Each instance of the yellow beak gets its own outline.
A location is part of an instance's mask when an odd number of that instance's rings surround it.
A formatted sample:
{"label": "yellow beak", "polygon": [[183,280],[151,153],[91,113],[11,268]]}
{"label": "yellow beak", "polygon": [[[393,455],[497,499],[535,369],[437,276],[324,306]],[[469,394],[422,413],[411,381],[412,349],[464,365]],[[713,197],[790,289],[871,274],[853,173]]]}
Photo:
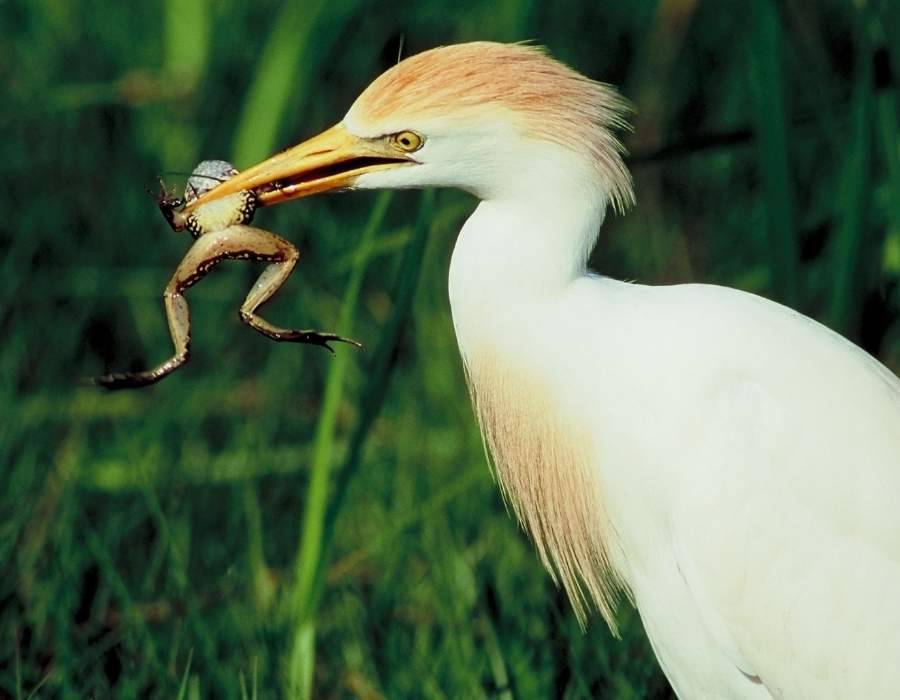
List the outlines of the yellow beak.
{"label": "yellow beak", "polygon": [[188,213],[195,208],[237,192],[249,190],[256,194],[260,206],[271,205],[319,193],[349,188],[361,174],[409,165],[416,162],[385,139],[362,139],[348,132],[342,125],[338,124],[315,137],[275,155],[227,180],[186,205],[184,213]]}

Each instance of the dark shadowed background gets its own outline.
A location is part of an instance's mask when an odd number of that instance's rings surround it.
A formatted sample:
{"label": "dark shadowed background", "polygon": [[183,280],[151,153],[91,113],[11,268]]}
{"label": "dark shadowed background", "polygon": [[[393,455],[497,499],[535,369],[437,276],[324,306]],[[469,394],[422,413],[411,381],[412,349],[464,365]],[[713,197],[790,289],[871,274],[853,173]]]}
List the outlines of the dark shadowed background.
{"label": "dark shadowed background", "polygon": [[896,79],[900,66],[900,2],[863,0],[643,0],[596,2],[517,0],[437,2],[162,0],[138,3],[81,0],[0,1],[0,73],[2,77],[0,221],[0,408],[0,697],[279,698],[296,693],[318,698],[672,698],[630,606],[620,607],[620,641],[596,617],[583,632],[492,484],[464,385],[445,294],[453,238],[475,202],[459,192],[358,193],[306,200],[258,213],[257,223],[294,241],[305,255],[266,315],[278,324],[340,330],[365,342],[365,351],[274,344],[239,323],[236,310],[259,269],[243,263],[224,264],[188,294],[194,315],[194,358],[183,370],[151,389],[111,393],[77,384],[80,377],[153,365],[171,353],[160,294],[190,240],[169,230],[147,193],[158,174],[180,189],[197,160],[222,157],[244,167],[339,120],[361,88],[403,54],[471,39],[533,40],[589,76],[616,84],[636,104],[635,131],[628,138],[639,206],[624,217],[610,217],[592,260],[597,271],[644,283],[715,282],[776,298],[832,326],[900,370],[900,154]]}

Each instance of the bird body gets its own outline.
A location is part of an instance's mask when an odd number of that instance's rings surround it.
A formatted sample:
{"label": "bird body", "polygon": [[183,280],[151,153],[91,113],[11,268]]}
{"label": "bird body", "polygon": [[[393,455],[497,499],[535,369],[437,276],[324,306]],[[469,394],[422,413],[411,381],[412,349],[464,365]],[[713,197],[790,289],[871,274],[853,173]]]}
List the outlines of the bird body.
{"label": "bird body", "polygon": [[900,381],[874,358],[816,322],[753,294],[705,284],[653,287],[619,282],[587,272],[586,261],[609,205],[621,210],[631,201],[631,186],[613,131],[623,125],[624,104],[609,88],[588,80],[530,46],[481,43],[436,49],[405,60],[377,79],[360,97],[340,125],[245,172],[200,198],[204,201],[252,188],[263,205],[340,187],[363,188],[450,186],[470,191],[482,200],[459,234],[450,265],[449,292],[455,328],[477,416],[502,489],[553,576],[566,590],[579,616],[594,605],[614,627],[614,603],[619,590],[635,602],[658,660],[679,696],[687,698],[877,698],[900,693]]}
{"label": "bird body", "polygon": [[[583,268],[547,274],[540,242],[553,239],[563,217],[528,195],[518,202],[482,203],[460,233],[450,266],[450,297],[456,329],[482,425],[504,489],[537,542],[545,562],[565,584],[577,608],[582,589],[609,615],[611,588],[620,584],[635,601],[658,658],[679,696],[690,698],[890,697],[900,685],[900,510],[900,382],[877,361],[827,328],[787,308],[750,294],[714,285],[642,286],[590,275]],[[584,214],[583,232],[596,231],[596,211],[584,203],[565,210]],[[505,394],[510,405],[482,407],[478,398]]]}
{"label": "bird body", "polygon": [[[570,416],[594,427],[593,464],[613,535],[613,565],[635,601],[658,657],[681,697],[758,697],[756,678],[772,697],[892,697],[897,690],[900,626],[897,511],[900,395],[897,385],[871,359],[829,331],[773,303],[725,288],[700,285],[654,288],[586,278],[575,284],[556,329],[569,337],[579,330],[583,350],[565,353],[573,366],[598,368],[566,379],[562,372],[545,382],[567,398]],[[597,326],[586,332],[580,312],[591,307]]]}

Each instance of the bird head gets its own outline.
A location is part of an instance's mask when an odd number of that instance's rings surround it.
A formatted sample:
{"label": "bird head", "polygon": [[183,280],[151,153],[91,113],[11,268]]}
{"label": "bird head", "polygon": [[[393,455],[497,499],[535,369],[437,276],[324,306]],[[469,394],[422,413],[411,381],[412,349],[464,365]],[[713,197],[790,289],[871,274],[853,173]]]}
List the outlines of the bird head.
{"label": "bird head", "polygon": [[308,141],[273,156],[202,195],[193,205],[200,205],[242,190],[254,191],[260,205],[269,205],[322,192],[349,189],[458,187],[485,199],[527,194],[547,186],[548,180],[563,181],[573,187],[594,187],[620,211],[633,200],[631,182],[615,132],[626,127],[627,104],[611,87],[588,79],[531,45],[476,42],[437,48],[406,59],[382,74],[361,94],[340,123]]}

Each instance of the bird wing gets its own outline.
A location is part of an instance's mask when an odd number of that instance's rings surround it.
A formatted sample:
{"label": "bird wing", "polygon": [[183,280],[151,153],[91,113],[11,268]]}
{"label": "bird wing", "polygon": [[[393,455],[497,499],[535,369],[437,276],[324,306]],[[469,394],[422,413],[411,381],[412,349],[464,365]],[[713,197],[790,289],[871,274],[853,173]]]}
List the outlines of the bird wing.
{"label": "bird wing", "polygon": [[699,405],[704,423],[681,471],[687,475],[673,496],[671,526],[678,567],[708,628],[749,677],[757,676],[774,697],[806,698],[894,697],[900,686],[900,380],[857,347],[822,326],[779,305],[745,294],[724,291],[706,295],[724,299],[729,320],[712,310],[723,323],[709,341],[725,347],[719,362],[713,362]]}

